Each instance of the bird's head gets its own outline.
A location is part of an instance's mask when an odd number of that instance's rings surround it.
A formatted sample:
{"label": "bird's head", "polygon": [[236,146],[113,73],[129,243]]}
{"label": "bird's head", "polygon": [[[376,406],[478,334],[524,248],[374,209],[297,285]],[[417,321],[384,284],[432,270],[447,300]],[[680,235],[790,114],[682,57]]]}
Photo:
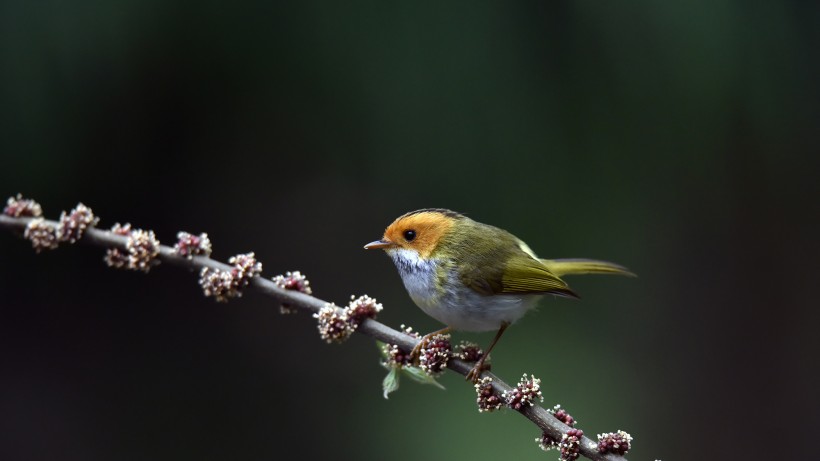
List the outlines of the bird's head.
{"label": "bird's head", "polygon": [[383,249],[390,254],[398,250],[405,250],[415,252],[421,259],[428,259],[437,248],[445,236],[452,232],[460,220],[466,219],[463,215],[446,209],[432,209],[419,210],[404,214],[398,218],[386,228],[382,239],[369,243],[363,247],[367,249]]}

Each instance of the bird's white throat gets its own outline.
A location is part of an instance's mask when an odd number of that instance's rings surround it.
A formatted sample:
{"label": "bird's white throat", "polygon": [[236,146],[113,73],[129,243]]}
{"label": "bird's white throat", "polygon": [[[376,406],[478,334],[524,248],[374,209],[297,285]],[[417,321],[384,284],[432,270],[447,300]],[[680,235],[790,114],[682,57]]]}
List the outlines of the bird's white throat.
{"label": "bird's white throat", "polygon": [[433,301],[437,294],[437,290],[435,281],[438,264],[436,260],[432,259],[424,259],[419,256],[417,251],[406,249],[392,249],[387,251],[388,255],[392,258],[400,274],[406,289],[414,302],[426,311],[424,306]]}

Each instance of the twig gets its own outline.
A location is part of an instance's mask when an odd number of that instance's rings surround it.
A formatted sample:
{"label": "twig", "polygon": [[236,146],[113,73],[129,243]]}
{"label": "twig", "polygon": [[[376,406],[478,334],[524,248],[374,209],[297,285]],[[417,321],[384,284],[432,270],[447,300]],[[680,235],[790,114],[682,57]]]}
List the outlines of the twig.
{"label": "twig", "polygon": [[[272,281],[255,275],[250,282],[251,286],[291,307],[304,309],[315,313],[330,303],[306,294],[281,288]],[[386,343],[397,345],[404,350],[411,350],[419,340],[372,319],[365,319],[359,326],[356,331]],[[534,402],[533,405],[517,410],[554,439],[560,441],[562,437],[571,427],[558,420],[551,412]],[[210,268],[229,272],[234,267],[205,256],[184,257],[177,254],[173,248],[160,244],[158,258],[168,264],[195,269]],[[82,235],[79,242],[106,248],[126,249],[128,237],[92,227],[88,227]],[[624,461],[625,457],[612,453],[599,453],[596,442],[583,435],[579,445],[579,450],[582,455],[593,460]],[[22,232],[32,220],[41,218],[23,217],[12,217],[0,213],[0,227]],[[493,388],[498,395],[511,391],[512,387],[490,372],[484,372],[481,376],[490,376]],[[448,361],[447,369],[464,376],[473,368],[469,363],[456,359]],[[57,227],[57,221],[43,220],[45,224]]]}

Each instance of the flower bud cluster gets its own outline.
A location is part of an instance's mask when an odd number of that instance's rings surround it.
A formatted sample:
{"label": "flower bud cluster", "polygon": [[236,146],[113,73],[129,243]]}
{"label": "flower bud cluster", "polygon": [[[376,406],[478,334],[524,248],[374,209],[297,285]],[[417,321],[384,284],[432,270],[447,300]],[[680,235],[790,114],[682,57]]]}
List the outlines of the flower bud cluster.
{"label": "flower bud cluster", "polygon": [[349,317],[347,310],[340,308],[334,304],[328,303],[312,316],[318,320],[318,328],[321,338],[328,343],[341,343],[350,337],[355,330]]}
{"label": "flower bud cluster", "polygon": [[[310,283],[305,276],[298,271],[288,272],[284,275],[278,275],[272,278],[272,280],[276,285],[285,290],[297,291],[309,295],[313,294]],[[297,312],[296,309],[292,308],[288,303],[282,303],[280,306],[280,313],[285,314],[291,314]]]}
{"label": "flower bud cluster", "polygon": [[[389,368],[395,367],[412,366],[413,364],[413,358],[410,351],[405,351],[395,344],[386,343],[383,347],[383,351],[385,358],[384,364],[383,365]],[[401,328],[405,334],[413,338],[419,338],[420,336],[417,332],[413,331],[413,328],[402,325]]]}
{"label": "flower bud cluster", "polygon": [[569,426],[574,427],[577,421],[568,413],[567,413],[565,409],[561,408],[561,404],[557,404],[552,409],[548,411],[560,421]]}
{"label": "flower bud cluster", "polygon": [[241,293],[236,285],[233,277],[230,272],[206,267],[200,271],[200,275],[199,284],[203,290],[205,297],[214,297],[217,302],[227,302],[230,298],[241,297]]}
{"label": "flower bud cluster", "polygon": [[548,451],[554,449],[558,449],[559,442],[546,432],[542,432],[541,437],[536,438],[535,441],[543,451]]}
{"label": "flower bud cluster", "polygon": [[38,253],[45,249],[56,249],[58,246],[58,241],[56,229],[53,225],[47,222],[42,218],[36,218],[29,222],[24,231],[24,237],[30,241],[34,250]]}
{"label": "flower bud cluster", "polygon": [[573,428],[568,430],[567,433],[563,434],[562,439],[558,444],[558,448],[561,454],[559,459],[563,461],[573,461],[579,458],[580,454],[580,442],[583,436],[583,430]]}
{"label": "flower bud cluster", "polygon": [[436,334],[425,341],[419,352],[419,367],[427,374],[434,377],[441,375],[444,371],[452,354],[452,348],[449,334]]}
{"label": "flower bud cluster", "polygon": [[262,264],[256,260],[254,252],[243,254],[239,254],[229,258],[228,263],[234,266],[231,272],[237,288],[243,288],[249,285],[251,279],[256,276],[262,273]]}
{"label": "flower bud cluster", "polygon": [[534,377],[530,377],[525,373],[520,380],[516,387],[503,393],[503,397],[509,407],[515,410],[521,410],[526,407],[532,406],[534,400],[543,401],[543,395],[540,389],[540,379]]}
{"label": "flower bud cluster", "polygon": [[8,197],[6,206],[3,211],[5,215],[13,217],[31,217],[36,218],[28,223],[24,232],[24,237],[31,241],[33,247],[38,253],[44,249],[56,249],[60,242],[74,243],[82,237],[86,229],[96,225],[100,219],[95,217],[91,209],[80,203],[69,213],[63,211],[56,226],[42,218],[42,208],[36,201],[29,199],[24,199],[20,193],[17,197]]}
{"label": "flower bud cluster", "polygon": [[173,248],[175,253],[188,259],[192,259],[195,256],[202,256],[209,257],[212,251],[212,246],[207,234],[202,232],[199,236],[196,236],[186,232],[180,231],[177,235],[177,242]]}
{"label": "flower bud cluster", "polygon": [[252,278],[260,274],[262,270],[262,264],[255,259],[255,254],[251,251],[250,253],[237,255],[230,258],[229,263],[234,267],[230,270],[223,270],[206,267],[201,270],[199,283],[203,290],[205,296],[212,296],[219,302],[227,302],[229,298],[242,297],[241,289],[247,286]]}
{"label": "flower bud cluster", "polygon": [[42,217],[42,208],[40,204],[33,200],[23,198],[21,194],[18,193],[15,197],[9,197],[7,200],[7,204],[4,208],[3,213],[8,216],[17,218],[18,217]]}
{"label": "flower bud cluster", "polygon": [[343,308],[338,307],[333,304],[327,304],[317,313],[312,316],[318,320],[318,328],[321,338],[328,343],[340,343],[346,340],[359,326],[366,318],[375,318],[378,312],[382,310],[383,306],[374,299],[367,295],[363,295],[358,298],[351,296],[351,300],[349,304]]}
{"label": "flower bud cluster", "polygon": [[[106,254],[104,260],[109,267],[120,268],[127,268],[129,259],[127,251],[117,248],[110,248],[106,250]],[[109,231],[115,234],[122,236],[129,236],[132,230],[129,223],[123,225],[116,223]]]}
{"label": "flower bud cluster", "polygon": [[492,387],[492,377],[485,376],[478,381],[474,386],[477,394],[477,403],[479,412],[491,412],[502,408],[505,403],[501,396],[498,395]]}
{"label": "flower bud cluster", "polygon": [[160,243],[152,230],[135,229],[129,234],[126,249],[128,252],[128,268],[132,270],[138,270],[148,273],[153,265],[160,264],[156,258],[159,254]]}
{"label": "flower bud cluster", "polygon": [[[467,341],[461,341],[456,347],[454,356],[459,359],[466,362],[476,362],[485,354],[478,344]],[[487,361],[486,359],[484,364],[489,364],[489,356]]]}
{"label": "flower bud cluster", "polygon": [[[561,442],[568,436],[564,435],[562,441],[557,440],[546,432],[543,432],[541,437],[536,439],[541,449],[546,451],[552,449],[561,449]],[[572,427],[576,424],[576,420],[563,409],[559,403],[553,407],[553,409],[547,410],[560,421],[569,426]],[[583,435],[583,431],[579,431],[581,435]]]}
{"label": "flower bud cluster", "polygon": [[598,441],[597,448],[600,453],[615,453],[620,455],[624,455],[630,450],[632,438],[627,432],[620,430],[615,433],[606,433],[597,435]]}
{"label": "flower bud cluster", "polygon": [[77,203],[79,204],[67,214],[64,210],[61,214],[59,222],[57,226],[56,233],[59,241],[73,243],[81,239],[86,229],[95,226],[100,220],[93,214],[92,210],[81,203]]}
{"label": "flower bud cluster", "polygon": [[126,247],[124,251],[118,248],[111,248],[107,249],[104,259],[107,265],[116,268],[123,268],[131,270],[139,270],[148,273],[152,266],[159,264],[157,257],[159,255],[160,243],[156,238],[154,232],[150,230],[132,229],[131,225],[127,223],[124,226],[117,223],[111,229],[112,233],[127,237]]}
{"label": "flower bud cluster", "polygon": [[357,328],[366,318],[375,319],[378,313],[383,309],[383,305],[377,302],[376,299],[367,295],[363,295],[357,298],[351,295],[351,300],[346,308],[349,317],[355,328]]}

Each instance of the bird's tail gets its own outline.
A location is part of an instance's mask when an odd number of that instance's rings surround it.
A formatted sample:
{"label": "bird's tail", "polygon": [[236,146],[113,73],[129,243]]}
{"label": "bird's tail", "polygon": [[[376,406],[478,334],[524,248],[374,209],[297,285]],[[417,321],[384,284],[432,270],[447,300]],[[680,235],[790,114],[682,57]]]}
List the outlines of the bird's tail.
{"label": "bird's tail", "polygon": [[623,275],[635,277],[636,275],[624,267],[610,262],[588,259],[541,259],[540,261],[554,274],[558,276],[581,274],[610,274]]}

